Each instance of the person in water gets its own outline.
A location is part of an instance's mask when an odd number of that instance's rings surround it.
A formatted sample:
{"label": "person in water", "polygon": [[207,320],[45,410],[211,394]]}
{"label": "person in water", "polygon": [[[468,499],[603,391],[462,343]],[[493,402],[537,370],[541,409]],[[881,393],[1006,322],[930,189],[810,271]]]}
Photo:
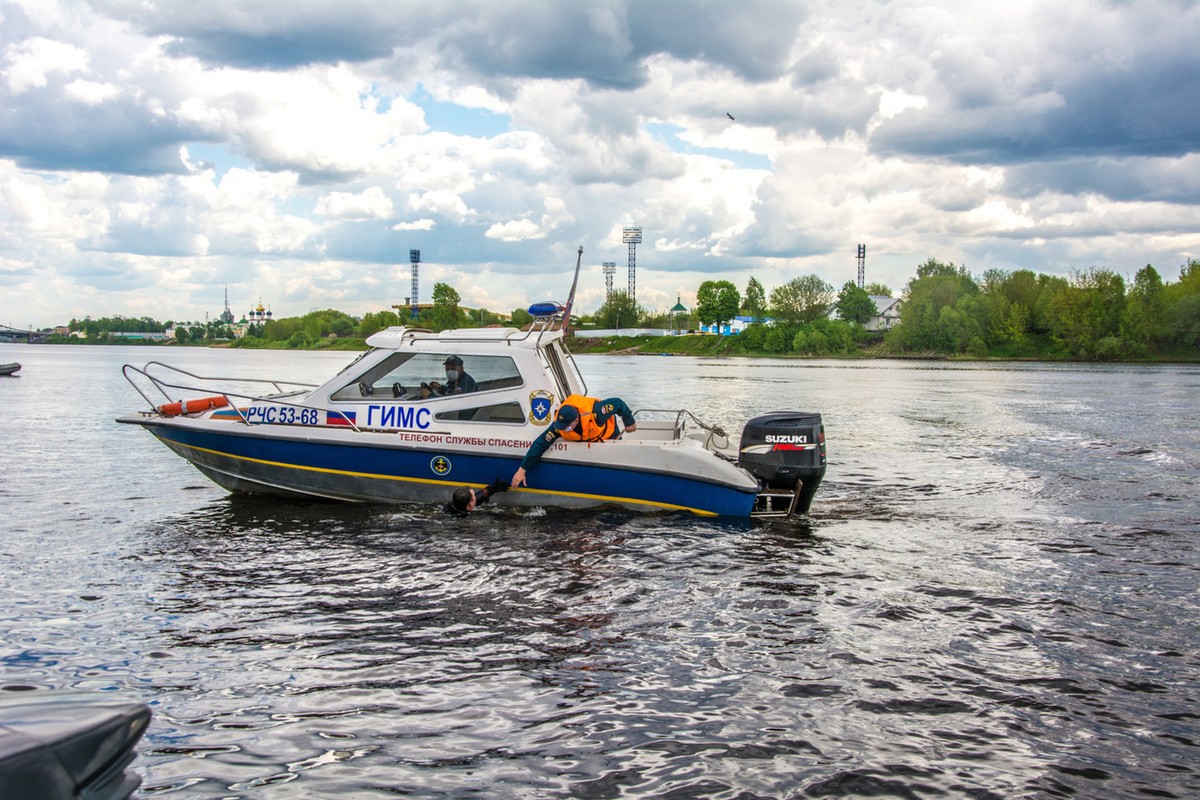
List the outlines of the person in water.
{"label": "person in water", "polygon": [[495,494],[507,491],[509,487],[509,481],[498,480],[481,489],[475,490],[468,486],[459,487],[454,492],[451,500],[444,508],[445,513],[455,516],[465,516],[471,513],[477,507],[485,503]]}
{"label": "person in water", "polygon": [[534,466],[551,446],[560,438],[570,441],[599,442],[620,437],[623,429],[617,425],[617,416],[621,421],[624,431],[634,432],[637,428],[633,413],[621,398],[598,399],[579,395],[571,395],[564,399],[554,422],[546,432],[535,439],[511,480],[511,487],[526,485],[526,471]]}
{"label": "person in water", "polygon": [[462,359],[456,355],[451,355],[443,363],[446,374],[446,384],[436,381],[432,381],[428,384],[434,393],[440,395],[449,395],[473,392],[477,390],[477,381],[465,371]]}

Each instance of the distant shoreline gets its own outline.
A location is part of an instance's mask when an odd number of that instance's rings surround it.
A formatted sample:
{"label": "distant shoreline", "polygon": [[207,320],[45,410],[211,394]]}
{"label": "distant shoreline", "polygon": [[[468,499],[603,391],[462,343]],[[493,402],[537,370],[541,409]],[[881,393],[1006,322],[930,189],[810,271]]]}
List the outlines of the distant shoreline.
{"label": "distant shoreline", "polygon": [[[568,347],[574,355],[618,355],[622,356],[777,359],[804,361],[830,360],[849,361],[871,360],[1006,363],[1084,364],[1091,365],[1122,364],[1147,365],[1200,365],[1200,357],[1166,357],[1108,360],[1104,361],[1020,356],[986,356],[932,352],[908,353],[889,353],[875,347],[848,353],[831,353],[815,354],[718,351],[715,346],[727,337],[710,336],[694,337],[665,336],[638,341],[641,337],[615,337],[605,340],[571,338]],[[12,342],[7,344],[35,346],[86,347],[131,347],[227,349],[301,351],[362,352],[368,348],[364,339],[347,337],[335,340],[324,340],[312,346],[292,347],[283,342],[248,347],[237,342],[191,343],[160,342],[131,340],[118,343],[78,340],[71,342],[38,343]],[[705,348],[694,345],[682,348],[678,346],[684,338],[714,343]]]}

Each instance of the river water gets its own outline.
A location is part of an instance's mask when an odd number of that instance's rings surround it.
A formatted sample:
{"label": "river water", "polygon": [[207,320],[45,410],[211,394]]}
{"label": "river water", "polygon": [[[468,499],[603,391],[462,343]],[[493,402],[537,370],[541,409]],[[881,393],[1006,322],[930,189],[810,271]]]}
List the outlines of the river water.
{"label": "river water", "polygon": [[148,702],[155,714],[133,767],[145,779],[139,797],[236,798],[426,798],[1171,797],[1200,796],[1200,512],[1200,367],[859,362],[595,356],[578,358],[593,394],[622,396],[635,408],[686,408],[733,431],[756,414],[783,408],[821,411],[828,431],[829,473],[808,518],[763,523],[603,512],[486,509],[466,519],[447,519],[429,508],[304,504],[227,495],[143,431],[112,420],[145,404],[120,376],[120,364],[161,358],[199,373],[321,381],[354,357],[349,353],[0,345],[0,362],[21,361],[20,378],[0,378],[5,433],[0,455],[0,692],[75,688]]}

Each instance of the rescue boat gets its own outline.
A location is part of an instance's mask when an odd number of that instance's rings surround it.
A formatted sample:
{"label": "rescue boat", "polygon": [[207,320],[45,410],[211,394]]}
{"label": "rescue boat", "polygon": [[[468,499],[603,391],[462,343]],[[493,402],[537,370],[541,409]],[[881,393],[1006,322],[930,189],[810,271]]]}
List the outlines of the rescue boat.
{"label": "rescue boat", "polygon": [[[435,331],[393,326],[368,338],[369,349],[323,385],[202,377],[157,361],[123,367],[123,374],[150,407],[116,421],[141,426],[210,479],[230,491],[357,502],[443,504],[458,486],[480,487],[512,475],[535,438],[545,433],[564,397],[590,392],[566,344],[562,328],[564,306],[547,302],[529,308],[536,320],[528,329],[490,328]],[[780,411],[750,420],[735,447],[725,432],[682,409],[635,409],[636,430],[599,444],[559,440],[528,473],[528,485],[495,496],[494,506],[584,508],[611,505],[644,512],[685,511],[707,516],[784,517],[807,512],[827,467],[821,414]],[[420,388],[457,358],[474,381],[471,391],[441,395]]]}

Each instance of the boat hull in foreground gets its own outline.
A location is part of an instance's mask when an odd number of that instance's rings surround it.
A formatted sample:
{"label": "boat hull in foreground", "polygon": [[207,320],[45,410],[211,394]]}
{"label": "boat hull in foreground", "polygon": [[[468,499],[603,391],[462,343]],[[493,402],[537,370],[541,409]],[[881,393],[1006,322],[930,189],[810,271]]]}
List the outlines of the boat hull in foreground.
{"label": "boat hull in foreground", "polygon": [[[281,426],[245,426],[226,422],[217,429],[201,420],[130,416],[117,421],[140,425],[213,481],[230,491],[348,501],[388,503],[445,503],[458,485],[480,486],[512,476],[524,453],[518,449],[503,451],[448,445],[442,440],[427,446],[397,442],[396,435],[323,429],[291,429]],[[535,485],[512,490],[494,501],[497,505],[584,508],[613,505],[640,511],[686,511],[705,516],[750,516],[759,490],[758,484],[737,466],[713,457],[691,441],[671,445],[613,442],[594,445],[573,442],[538,465]]]}

